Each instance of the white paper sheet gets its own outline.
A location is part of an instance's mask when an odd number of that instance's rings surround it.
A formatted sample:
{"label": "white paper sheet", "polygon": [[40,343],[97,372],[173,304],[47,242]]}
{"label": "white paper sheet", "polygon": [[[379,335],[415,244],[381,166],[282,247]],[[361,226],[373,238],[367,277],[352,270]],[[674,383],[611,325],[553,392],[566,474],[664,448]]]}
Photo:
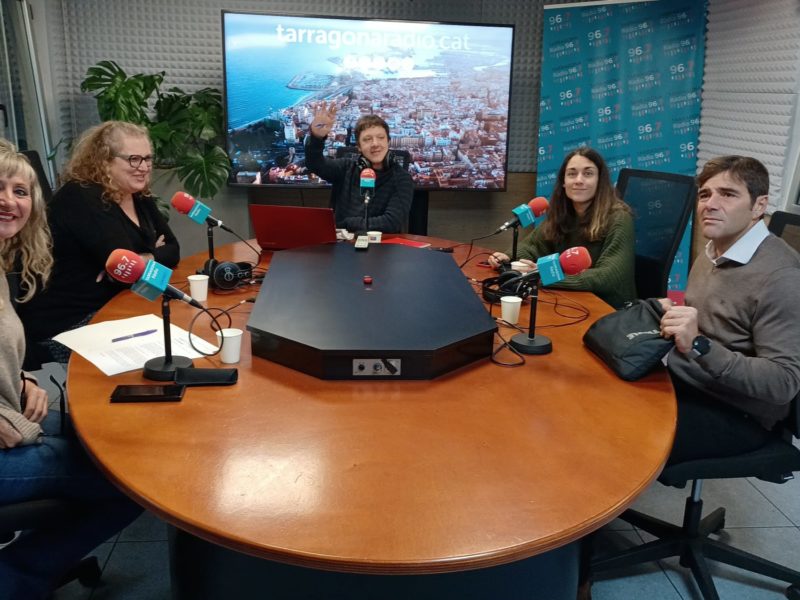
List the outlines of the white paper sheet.
{"label": "white paper sheet", "polygon": [[[56,335],[54,339],[78,353],[91,362],[107,375],[112,375],[143,368],[145,362],[150,359],[164,356],[163,319],[158,316],[150,314],[129,318],[92,324]],[[172,352],[173,355],[197,358],[204,356],[191,347],[187,331],[171,323],[170,327]],[[196,347],[208,353],[214,352],[217,347],[193,334],[192,339]],[[155,330],[155,332],[120,340],[121,338]]]}

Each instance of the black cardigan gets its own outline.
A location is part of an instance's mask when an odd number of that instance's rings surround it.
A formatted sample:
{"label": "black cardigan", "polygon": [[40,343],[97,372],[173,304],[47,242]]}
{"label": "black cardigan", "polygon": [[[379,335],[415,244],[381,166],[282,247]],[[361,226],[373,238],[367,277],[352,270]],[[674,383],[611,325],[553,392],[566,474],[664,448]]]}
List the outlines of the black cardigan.
{"label": "black cardigan", "polygon": [[[106,260],[111,252],[118,248],[153,254],[156,261],[171,268],[177,265],[180,257],[178,242],[152,198],[134,195],[134,205],[140,222],[140,226],[135,225],[115,202],[102,200],[102,188],[98,185],[82,185],[76,182],[68,182],[58,190],[48,208],[48,220],[53,238],[54,269],[49,284],[28,302],[18,306],[18,312],[24,325],[28,344],[42,341],[69,329],[100,308],[126,286],[104,276],[100,282],[95,281],[104,270]],[[155,242],[163,234],[166,244],[156,249]]]}
{"label": "black cardigan", "polygon": [[306,138],[306,165],[311,171],[332,184],[331,205],[334,211],[337,228],[345,228],[352,232],[367,230],[381,231],[387,233],[401,232],[406,223],[410,209],[413,196],[413,181],[410,175],[399,165],[391,161],[387,168],[376,171],[375,193],[368,207],[368,221],[366,229],[364,223],[364,202],[360,192],[360,170],[356,157],[332,159],[323,156],[324,141],[309,134]]}

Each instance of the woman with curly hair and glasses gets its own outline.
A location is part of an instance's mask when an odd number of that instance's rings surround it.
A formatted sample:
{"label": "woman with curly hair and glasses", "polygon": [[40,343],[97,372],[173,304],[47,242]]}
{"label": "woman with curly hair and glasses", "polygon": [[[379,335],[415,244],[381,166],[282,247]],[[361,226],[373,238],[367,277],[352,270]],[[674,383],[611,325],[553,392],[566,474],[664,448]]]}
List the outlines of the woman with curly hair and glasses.
{"label": "woman with curly hair and glasses", "polygon": [[94,313],[125,287],[105,275],[104,266],[110,253],[118,248],[134,251],[146,259],[153,259],[172,268],[179,262],[179,245],[162,214],[158,210],[149,188],[152,168],[152,148],[147,130],[141,126],[119,121],[108,121],[87,130],[77,142],[64,174],[65,184],[57,191],[49,208],[48,219],[53,238],[54,269],[49,285],[21,308],[20,316],[25,325],[30,357],[38,363],[53,359],[65,363],[69,354],[67,349],[50,339],[59,333],[88,323]]}
{"label": "woman with curly hair and glasses", "polygon": [[[10,539],[0,539],[0,594],[1,598],[34,600],[48,597],[64,573],[87,553],[128,524],[141,512],[141,508],[126,498],[97,471],[72,432],[66,414],[48,413],[48,394],[30,374],[21,370],[25,349],[23,326],[16,314],[12,299],[24,305],[49,278],[53,264],[43,196],[33,168],[24,156],[5,140],[0,140],[0,330],[3,336],[0,365],[0,505],[45,499],[60,499],[74,502],[80,511],[57,528],[19,532]],[[11,298],[8,280],[14,265],[18,265],[18,292]]]}

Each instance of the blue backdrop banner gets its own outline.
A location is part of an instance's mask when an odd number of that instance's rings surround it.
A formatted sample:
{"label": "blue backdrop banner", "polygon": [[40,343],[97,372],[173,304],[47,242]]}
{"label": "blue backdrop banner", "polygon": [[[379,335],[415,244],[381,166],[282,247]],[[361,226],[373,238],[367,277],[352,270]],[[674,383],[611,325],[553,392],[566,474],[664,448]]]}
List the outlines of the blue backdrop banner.
{"label": "blue backdrop banner", "polygon": [[[705,43],[706,5],[702,2],[660,0],[619,4],[591,3],[545,7],[542,59],[539,140],[536,195],[550,197],[563,156],[579,146],[591,146],[603,154],[615,182],[620,170],[625,167],[694,175],[700,120],[700,105]],[[685,233],[670,278],[670,290],[679,293],[684,289],[690,261],[691,222]]]}

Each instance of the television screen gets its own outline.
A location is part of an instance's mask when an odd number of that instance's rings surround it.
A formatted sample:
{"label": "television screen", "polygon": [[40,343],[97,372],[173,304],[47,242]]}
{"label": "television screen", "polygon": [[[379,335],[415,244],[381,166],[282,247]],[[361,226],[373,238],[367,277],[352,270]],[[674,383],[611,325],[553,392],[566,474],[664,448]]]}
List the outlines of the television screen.
{"label": "television screen", "polygon": [[229,183],[247,185],[324,185],[328,184],[305,168],[304,141],[314,104],[323,100],[338,104],[337,122],[326,143],[326,153],[333,158],[355,150],[354,125],[359,116],[374,112],[390,125],[390,149],[405,159],[417,189],[505,189],[509,100],[514,26],[457,24],[238,13],[222,11],[227,144],[233,167]]}

